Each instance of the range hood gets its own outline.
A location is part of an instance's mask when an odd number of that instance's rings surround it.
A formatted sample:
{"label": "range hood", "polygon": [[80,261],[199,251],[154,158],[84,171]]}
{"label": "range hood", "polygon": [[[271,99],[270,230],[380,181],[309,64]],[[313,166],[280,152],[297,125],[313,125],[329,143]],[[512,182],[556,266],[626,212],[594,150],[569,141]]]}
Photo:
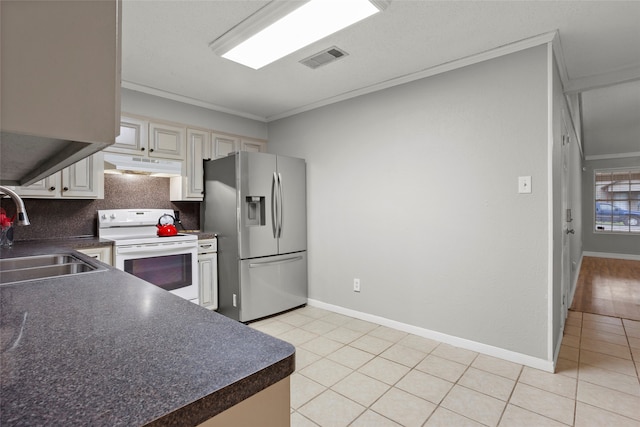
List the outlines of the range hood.
{"label": "range hood", "polygon": [[182,162],[173,160],[157,159],[108,153],[104,153],[104,161],[105,173],[135,174],[165,177],[174,177],[182,175]]}

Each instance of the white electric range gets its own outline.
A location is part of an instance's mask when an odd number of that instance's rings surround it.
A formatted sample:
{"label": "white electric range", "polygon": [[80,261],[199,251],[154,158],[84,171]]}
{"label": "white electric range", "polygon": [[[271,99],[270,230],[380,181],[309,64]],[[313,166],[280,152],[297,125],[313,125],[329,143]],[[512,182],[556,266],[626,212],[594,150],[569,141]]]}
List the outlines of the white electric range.
{"label": "white electric range", "polygon": [[196,235],[180,233],[174,236],[160,237],[157,234],[159,218],[164,215],[173,215],[173,211],[168,209],[111,209],[107,210],[98,210],[98,236],[102,239],[112,240],[114,245],[114,261],[117,268],[149,282],[198,305],[198,243]]}

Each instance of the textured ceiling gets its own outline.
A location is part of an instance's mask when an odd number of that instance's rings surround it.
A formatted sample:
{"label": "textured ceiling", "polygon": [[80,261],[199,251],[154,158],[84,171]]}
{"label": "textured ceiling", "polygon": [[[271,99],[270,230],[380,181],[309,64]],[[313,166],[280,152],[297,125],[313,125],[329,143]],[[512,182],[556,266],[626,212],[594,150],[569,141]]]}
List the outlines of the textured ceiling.
{"label": "textured ceiling", "polygon": [[[123,87],[168,97],[260,120],[269,121],[317,106],[442,64],[542,34],[558,30],[566,66],[567,88],[577,91],[640,78],[640,1],[451,1],[393,0],[385,11],[298,51],[259,70],[253,70],[218,57],[207,47],[211,42],[270,2],[253,0],[147,1],[123,0]],[[301,65],[298,61],[334,45],[348,52],[350,56],[314,70]],[[630,149],[609,147],[609,150]],[[625,108],[618,101],[617,108]]]}

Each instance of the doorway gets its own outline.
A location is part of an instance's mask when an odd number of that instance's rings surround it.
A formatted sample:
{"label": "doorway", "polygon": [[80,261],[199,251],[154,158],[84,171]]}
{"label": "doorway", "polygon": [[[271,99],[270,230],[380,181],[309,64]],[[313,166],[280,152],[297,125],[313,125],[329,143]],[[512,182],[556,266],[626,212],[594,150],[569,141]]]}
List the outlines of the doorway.
{"label": "doorway", "polygon": [[640,261],[620,259],[584,256],[577,283],[574,298],[570,310],[640,321]]}

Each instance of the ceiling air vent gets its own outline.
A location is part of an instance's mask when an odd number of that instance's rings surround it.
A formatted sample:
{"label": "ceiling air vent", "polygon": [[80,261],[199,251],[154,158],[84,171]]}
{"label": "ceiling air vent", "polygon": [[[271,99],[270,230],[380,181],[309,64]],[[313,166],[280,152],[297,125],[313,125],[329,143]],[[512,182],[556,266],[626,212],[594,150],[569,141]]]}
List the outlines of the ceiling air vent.
{"label": "ceiling air vent", "polygon": [[302,64],[314,69],[327,64],[348,55],[346,52],[334,46],[330,48],[300,61]]}

